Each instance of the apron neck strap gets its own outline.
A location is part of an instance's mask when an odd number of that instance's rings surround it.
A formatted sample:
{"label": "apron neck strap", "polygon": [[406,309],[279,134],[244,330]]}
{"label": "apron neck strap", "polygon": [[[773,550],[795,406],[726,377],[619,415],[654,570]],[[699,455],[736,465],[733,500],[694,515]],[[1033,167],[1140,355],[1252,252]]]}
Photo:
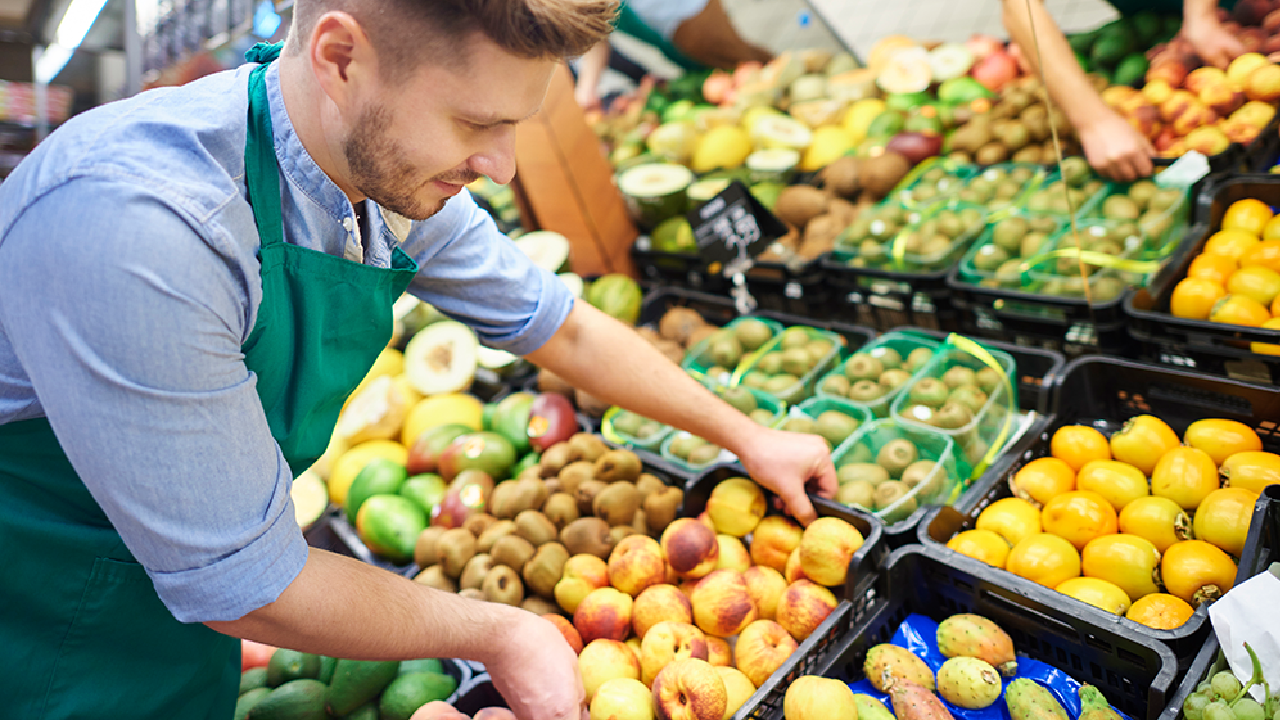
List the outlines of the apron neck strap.
{"label": "apron neck strap", "polygon": [[276,160],[269,101],[266,86],[266,72],[269,64],[279,56],[283,43],[258,43],[245,54],[247,61],[261,64],[250,73],[248,84],[249,101],[247,134],[245,152],[245,174],[249,200],[259,234],[261,248],[283,243],[283,223],[280,206],[279,170]]}

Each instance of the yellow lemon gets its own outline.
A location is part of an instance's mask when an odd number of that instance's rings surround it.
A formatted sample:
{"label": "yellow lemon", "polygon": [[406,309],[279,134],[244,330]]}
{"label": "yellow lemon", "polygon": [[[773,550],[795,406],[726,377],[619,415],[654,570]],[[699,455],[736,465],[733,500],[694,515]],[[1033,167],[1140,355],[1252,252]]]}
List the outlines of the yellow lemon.
{"label": "yellow lemon", "polygon": [[751,141],[746,131],[739,127],[726,125],[709,130],[700,140],[693,155],[691,169],[696,173],[703,173],[719,168],[733,169],[741,166],[752,149]]}
{"label": "yellow lemon", "polygon": [[848,134],[843,128],[827,126],[814,130],[811,143],[804,153],[800,166],[802,171],[810,172],[819,170],[852,149],[854,145]]}
{"label": "yellow lemon", "polygon": [[483,429],[483,405],[480,400],[471,395],[463,393],[449,393],[426,398],[417,403],[409,412],[404,422],[401,439],[404,446],[411,447],[422,432],[433,427],[449,424],[462,424],[478,432]]}
{"label": "yellow lemon", "polygon": [[843,127],[854,144],[859,143],[866,139],[868,129],[874,118],[885,110],[886,104],[884,100],[872,98],[858,101],[853,103],[846,112],[843,121]]}
{"label": "yellow lemon", "polygon": [[384,458],[402,465],[407,464],[408,450],[402,444],[388,440],[375,440],[352,447],[334,461],[328,480],[328,489],[330,498],[335,504],[345,505],[347,493],[352,482],[367,463],[376,458]]}

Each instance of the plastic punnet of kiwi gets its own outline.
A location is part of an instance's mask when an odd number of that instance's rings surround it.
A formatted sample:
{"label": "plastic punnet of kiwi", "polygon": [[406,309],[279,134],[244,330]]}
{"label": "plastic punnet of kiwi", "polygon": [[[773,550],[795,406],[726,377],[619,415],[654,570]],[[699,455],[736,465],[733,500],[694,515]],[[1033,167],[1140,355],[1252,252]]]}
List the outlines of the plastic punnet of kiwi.
{"label": "plastic punnet of kiwi", "polygon": [[607,411],[603,419],[605,436],[614,435],[616,442],[648,448],[659,444],[672,429],[672,427],[616,406]]}
{"label": "plastic punnet of kiwi", "polygon": [[810,395],[817,377],[831,367],[838,357],[845,340],[838,334],[806,326],[792,326],[761,348],[758,355],[744,364],[735,375],[737,383],[764,392],[786,403],[798,403]]}
{"label": "plastic punnet of kiwi", "polygon": [[866,425],[837,450],[833,457],[837,470],[838,489],[835,498],[838,502],[872,512],[889,524],[904,520],[921,506],[949,500],[957,482],[954,458],[954,444],[951,439],[925,430],[910,430],[891,420],[878,420]]}
{"label": "plastic punnet of kiwi", "polygon": [[733,456],[722,448],[685,431],[679,431],[673,433],[664,441],[660,450],[661,457],[693,469],[700,469],[715,463],[731,461]]}

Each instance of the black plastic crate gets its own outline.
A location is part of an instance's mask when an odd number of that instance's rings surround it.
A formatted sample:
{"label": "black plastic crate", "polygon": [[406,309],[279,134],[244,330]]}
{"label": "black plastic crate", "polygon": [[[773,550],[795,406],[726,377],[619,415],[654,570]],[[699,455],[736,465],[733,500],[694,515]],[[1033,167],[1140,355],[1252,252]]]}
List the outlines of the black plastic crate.
{"label": "black plastic crate", "polygon": [[1099,624],[1057,600],[1051,590],[1037,586],[1026,591],[1009,584],[998,570],[970,558],[946,556],[929,547],[915,546],[896,550],[882,570],[877,602],[870,612],[860,617],[832,661],[817,674],[849,681],[862,679],[863,660],[870,647],[889,641],[908,614],[917,613],[940,621],[955,613],[975,613],[993,620],[1010,635],[1017,653],[1055,666],[1081,682],[1086,682],[1100,689],[1112,705],[1138,720],[1154,720],[1164,706],[1177,676],[1177,663],[1170,650],[1162,644],[1115,623]]}
{"label": "black plastic crate", "polygon": [[865,268],[852,268],[834,259],[830,252],[822,256],[821,263],[830,292],[831,311],[835,317],[871,326],[882,332],[904,324],[939,331],[960,331],[958,307],[952,302],[953,294],[947,285],[949,269],[935,272],[922,273]]}
{"label": "black plastic crate", "polygon": [[641,279],[651,283],[669,285],[705,292],[722,292],[729,286],[718,265],[708,264],[699,254],[662,251],[652,249],[650,239],[646,236],[639,236],[631,246],[631,257]]}
{"label": "black plastic crate", "polygon": [[[1236,580],[1237,584],[1268,569],[1271,563],[1280,559],[1277,554],[1280,549],[1280,485],[1271,485],[1264,489],[1256,504]],[[1215,635],[1211,633],[1207,641],[1190,666],[1167,706],[1160,716],[1160,720],[1180,720],[1184,700],[1194,692],[1198,684],[1220,668],[1219,657],[1220,645]]]}
{"label": "black plastic crate", "polygon": [[[919,530],[920,541],[948,557],[957,559],[965,557],[944,547],[947,541],[960,531],[973,528],[979,513],[996,500],[1013,495],[1007,481],[1027,462],[1050,454],[1050,437],[1060,426],[1076,424],[1092,425],[1106,434],[1118,430],[1126,419],[1148,413],[1165,421],[1181,436],[1190,423],[1209,416],[1236,420],[1256,429],[1267,451],[1280,452],[1280,390],[1125,360],[1092,357],[1079,359],[1067,365],[1055,395],[1056,415],[1054,421],[1045,425],[1040,433],[1029,437],[984,477],[973,505],[964,511],[953,508],[938,508],[921,523]],[[1081,615],[1101,624],[1124,626],[1169,646],[1185,670],[1210,634],[1207,606],[1199,608],[1182,627],[1172,630],[1154,630],[1057,593],[1006,571],[992,568],[1012,587],[1028,591],[1045,590],[1056,596],[1058,604],[1072,607]]]}
{"label": "black plastic crate", "polygon": [[819,260],[815,259],[799,266],[773,261],[758,261],[745,274],[746,289],[757,302],[759,312],[787,313],[817,320],[832,319],[829,287],[826,282],[824,270]]}
{"label": "black plastic crate", "polygon": [[1254,197],[1274,207],[1280,206],[1280,175],[1240,175],[1220,178],[1206,186],[1197,203],[1196,212],[1201,225],[1199,230],[1153,280],[1149,288],[1132,291],[1125,297],[1125,310],[1131,318],[1130,333],[1141,345],[1144,359],[1236,378],[1272,383],[1280,381],[1280,357],[1254,353],[1249,349],[1252,342],[1280,344],[1280,331],[1173,317],[1169,312],[1169,301],[1175,287],[1186,275],[1189,265],[1198,256],[1206,241],[1219,227],[1226,210],[1234,201]]}

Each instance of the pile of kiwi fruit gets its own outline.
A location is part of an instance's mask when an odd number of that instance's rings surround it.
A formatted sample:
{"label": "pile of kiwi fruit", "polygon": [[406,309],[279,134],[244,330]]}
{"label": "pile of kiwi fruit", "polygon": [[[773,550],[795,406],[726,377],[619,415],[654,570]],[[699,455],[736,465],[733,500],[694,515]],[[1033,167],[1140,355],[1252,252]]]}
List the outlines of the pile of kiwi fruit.
{"label": "pile of kiwi fruit", "polygon": [[869,437],[857,443],[841,458],[837,473],[839,486],[835,497],[838,502],[876,513],[885,523],[893,523],[905,519],[919,507],[937,501],[941,493],[950,483],[945,468],[939,467],[935,461],[924,458],[925,453],[902,432],[901,436],[878,445]]}
{"label": "pile of kiwi fruit", "polygon": [[954,163],[938,163],[921,173],[909,187],[894,192],[889,198],[890,202],[896,201],[907,207],[928,206],[936,202],[954,197],[962,190],[970,173],[966,171],[965,166]]}
{"label": "pile of kiwi fruit", "polygon": [[[897,350],[886,345],[855,352],[838,368],[820,380],[818,388],[822,394],[833,397],[844,398],[862,405],[874,404],[886,398],[906,384],[932,357],[934,351],[926,347],[913,348],[905,357]],[[887,412],[880,412],[880,417],[886,416]]]}
{"label": "pile of kiwi fruit", "polygon": [[[990,367],[982,366],[975,369],[956,358],[935,377],[927,376],[918,378],[907,387],[895,406],[895,418],[945,431],[952,435],[962,456],[972,464],[986,454],[987,446],[978,427],[970,427],[1003,382],[1000,373]],[[989,412],[983,426],[989,425],[997,415]],[[953,432],[970,428],[962,433]]]}
{"label": "pile of kiwi fruit", "polygon": [[1059,177],[1053,181],[1045,184],[1028,195],[1024,205],[1028,211],[1038,213],[1052,213],[1065,216],[1080,212],[1084,205],[1106,186],[1102,181],[1093,175],[1086,160],[1081,157],[1064,158]]}
{"label": "pile of kiwi fruit", "polygon": [[1043,170],[1035,166],[1024,164],[990,167],[969,179],[966,185],[957,194],[957,199],[970,204],[984,206],[990,211],[998,211],[1013,207],[1024,194],[1028,187],[1043,175]]}
{"label": "pile of kiwi fruit", "polygon": [[706,374],[714,379],[727,375],[731,375],[745,356],[757,350],[774,338],[774,327],[760,319],[747,317],[739,320],[711,333],[699,344],[690,348],[694,362],[707,369]]}
{"label": "pile of kiwi fruit", "polygon": [[833,408],[819,412],[815,418],[794,410],[779,426],[782,430],[793,432],[818,435],[825,439],[830,449],[835,449],[861,426],[861,421],[849,414]]}
{"label": "pile of kiwi fruit", "polygon": [[851,228],[845,241],[856,249],[857,255],[848,259],[847,264],[851,267],[874,267],[886,264],[895,256],[897,244],[902,242],[902,258],[904,263],[919,271],[938,269],[950,264],[956,253],[966,247],[969,240],[982,230],[986,221],[985,212],[978,207],[960,205],[932,211],[918,222],[904,227],[901,236],[885,240],[867,235],[859,240]]}
{"label": "pile of kiwi fruit", "polygon": [[644,470],[640,459],[631,451],[610,449],[599,436],[583,433],[547,449],[538,463],[514,478],[498,484],[486,500],[486,512],[472,513],[461,528],[429,527],[420,534],[415,549],[415,561],[421,569],[414,581],[470,597],[517,606],[538,614],[560,613],[553,591],[570,556],[589,554],[607,560],[614,546],[627,535],[642,534],[657,538],[678,513],[684,493]]}
{"label": "pile of kiwi fruit", "polygon": [[[741,386],[713,386],[712,391],[733,407],[763,426],[772,426],[778,418],[777,408],[769,408],[767,399],[764,403],[750,390]],[[626,410],[620,410],[611,420],[613,429],[623,435],[623,440],[630,440],[643,445],[650,444],[663,437],[671,427]],[[685,463],[698,466],[708,464],[718,459],[721,448],[693,435],[682,433],[668,445],[668,453]]]}
{"label": "pile of kiwi fruit", "polygon": [[741,385],[761,391],[788,403],[797,403],[806,398],[810,392],[804,378],[827,367],[837,356],[842,340],[839,335],[806,326],[793,326],[786,329],[768,351],[757,357],[741,378]]}
{"label": "pile of kiwi fruit", "polygon": [[1062,219],[1053,215],[1026,213],[1006,217],[992,224],[984,238],[973,251],[970,259],[974,270],[982,277],[981,286],[1015,288],[1021,285],[1024,260],[1041,255],[1049,249],[1051,240],[1062,224]]}
{"label": "pile of kiwi fruit", "polygon": [[[960,162],[993,165],[1008,162],[1048,165],[1057,163],[1057,155],[1051,135],[1050,117],[1058,130],[1064,156],[1080,153],[1080,146],[1070,123],[1059,109],[1046,106],[1038,78],[1024,78],[1012,82],[1005,87],[989,112],[977,114],[948,137],[943,149],[949,158]],[[1100,90],[1107,85],[1102,77]]]}

